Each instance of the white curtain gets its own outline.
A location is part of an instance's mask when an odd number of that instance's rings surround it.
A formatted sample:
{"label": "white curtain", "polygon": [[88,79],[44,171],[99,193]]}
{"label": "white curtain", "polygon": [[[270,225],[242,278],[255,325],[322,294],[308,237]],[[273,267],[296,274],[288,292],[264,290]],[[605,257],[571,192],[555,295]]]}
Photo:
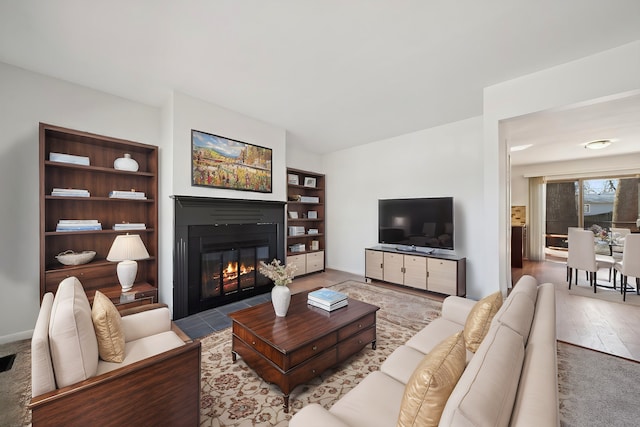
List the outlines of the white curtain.
{"label": "white curtain", "polygon": [[546,185],[544,177],[531,177],[529,180],[529,214],[528,251],[528,259],[534,261],[544,261],[545,257],[544,249],[545,245],[545,229],[546,195]]}

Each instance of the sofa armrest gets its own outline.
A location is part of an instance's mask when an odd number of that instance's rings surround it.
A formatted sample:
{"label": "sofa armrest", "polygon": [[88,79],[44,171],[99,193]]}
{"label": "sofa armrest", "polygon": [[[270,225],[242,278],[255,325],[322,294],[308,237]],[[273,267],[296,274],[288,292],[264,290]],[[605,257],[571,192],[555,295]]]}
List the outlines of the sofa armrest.
{"label": "sofa armrest", "polygon": [[172,325],[170,312],[167,307],[162,307],[124,316],[122,316],[122,327],[125,337],[125,342],[130,342],[145,337],[172,330]]}
{"label": "sofa armrest", "polygon": [[456,296],[449,296],[443,301],[442,312],[442,316],[448,320],[464,326],[467,318],[476,301]]}
{"label": "sofa armrest", "polygon": [[328,426],[343,427],[349,427],[349,425],[344,422],[330,412],[318,404],[314,403],[306,406],[292,417],[289,423],[289,427],[324,427]]}

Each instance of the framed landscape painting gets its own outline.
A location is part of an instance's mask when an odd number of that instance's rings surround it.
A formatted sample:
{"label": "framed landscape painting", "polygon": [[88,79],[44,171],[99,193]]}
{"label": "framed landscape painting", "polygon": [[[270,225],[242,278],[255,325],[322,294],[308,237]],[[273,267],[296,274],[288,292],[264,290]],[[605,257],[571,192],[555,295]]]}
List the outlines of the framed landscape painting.
{"label": "framed landscape painting", "polygon": [[199,186],[268,193],[272,193],[272,149],[259,146],[195,130],[191,130],[192,142],[192,186]]}

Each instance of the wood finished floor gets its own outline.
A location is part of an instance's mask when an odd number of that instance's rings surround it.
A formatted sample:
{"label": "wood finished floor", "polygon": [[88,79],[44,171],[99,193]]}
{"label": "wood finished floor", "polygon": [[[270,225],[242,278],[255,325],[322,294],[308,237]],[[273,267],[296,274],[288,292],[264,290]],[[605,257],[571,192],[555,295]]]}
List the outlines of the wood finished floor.
{"label": "wood finished floor", "polygon": [[[556,304],[557,336],[559,340],[630,359],[640,361],[640,307],[622,303],[610,302],[593,298],[573,295],[569,294],[566,279],[566,264],[560,261],[530,262],[525,260],[523,268],[511,270],[515,281],[524,274],[532,275],[541,283],[550,282],[556,285]],[[314,274],[296,279],[290,286],[294,293],[322,286],[327,286],[347,280],[364,281],[364,277],[334,270],[328,270],[324,273]],[[376,284],[411,293],[424,293],[401,287],[376,282]],[[437,295],[429,294],[432,298],[442,300]]]}
{"label": "wood finished floor", "polygon": [[[557,336],[559,340],[630,359],[640,361],[640,307],[620,302],[610,302],[594,298],[572,295],[568,293],[568,284],[566,280],[566,264],[563,260],[550,260],[542,262],[533,262],[525,261],[522,269],[512,269],[514,281],[524,274],[535,276],[539,283],[550,282],[555,284],[556,290],[556,296]],[[603,274],[598,277],[607,277]]]}

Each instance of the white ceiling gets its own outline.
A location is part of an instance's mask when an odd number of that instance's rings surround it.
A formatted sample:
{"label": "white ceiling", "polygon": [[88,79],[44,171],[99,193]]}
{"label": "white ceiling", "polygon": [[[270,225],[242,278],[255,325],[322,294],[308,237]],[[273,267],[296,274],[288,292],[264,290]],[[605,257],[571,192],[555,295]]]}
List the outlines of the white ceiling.
{"label": "white ceiling", "polygon": [[[0,61],[155,106],[164,105],[173,89],[287,129],[289,139],[319,154],[428,128],[482,114],[482,89],[487,86],[564,63],[640,39],[640,0],[543,0],[526,2],[509,0],[425,0],[421,1],[361,0],[114,0],[101,2],[81,0],[0,0]],[[514,127],[513,133],[529,132],[531,125]],[[549,135],[538,135],[548,144],[554,144]]]}

